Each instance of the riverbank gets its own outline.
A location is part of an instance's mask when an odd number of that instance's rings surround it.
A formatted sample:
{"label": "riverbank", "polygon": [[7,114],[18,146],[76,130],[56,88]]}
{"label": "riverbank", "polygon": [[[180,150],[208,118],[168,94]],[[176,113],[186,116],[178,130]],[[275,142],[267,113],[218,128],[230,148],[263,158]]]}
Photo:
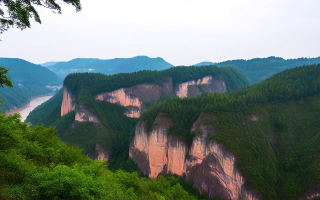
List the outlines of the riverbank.
{"label": "riverbank", "polygon": [[17,109],[12,110],[4,114],[7,116],[8,115],[12,115],[16,113],[20,113],[21,117],[21,121],[25,121],[25,120],[31,111],[35,109],[38,106],[50,99],[53,95],[45,95],[47,96],[42,96],[36,97],[31,99],[29,103]]}

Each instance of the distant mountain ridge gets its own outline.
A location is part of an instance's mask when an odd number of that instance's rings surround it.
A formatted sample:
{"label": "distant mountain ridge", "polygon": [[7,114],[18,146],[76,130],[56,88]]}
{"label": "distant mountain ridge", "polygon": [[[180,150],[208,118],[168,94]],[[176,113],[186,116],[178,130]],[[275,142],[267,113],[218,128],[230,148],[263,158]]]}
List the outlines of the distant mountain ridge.
{"label": "distant mountain ridge", "polygon": [[63,78],[67,76],[67,75],[71,73],[84,72],[90,72],[107,74],[128,73],[143,70],[162,70],[167,69],[174,66],[167,62],[162,58],[158,57],[159,58],[150,58],[146,56],[137,56],[132,58],[116,58],[107,60],[103,60],[95,58],[77,58],[67,62],[59,62],[53,65],[48,66],[49,69],[54,72],[59,76]]}
{"label": "distant mountain ridge", "polygon": [[62,85],[62,79],[60,78],[54,73],[48,69],[39,65],[34,64],[21,59],[15,58],[0,58],[0,66],[3,66],[9,70],[8,76],[11,80],[13,82],[14,88],[10,88],[6,87],[0,90],[0,100],[4,102],[0,106],[0,110],[5,112],[13,109],[18,108],[28,103],[31,98],[38,96],[47,94],[53,92],[53,88],[49,88],[48,86],[58,86]]}
{"label": "distant mountain ridge", "polygon": [[46,67],[48,67],[56,64],[59,62],[52,61],[50,62],[48,62],[40,64],[41,66]]}
{"label": "distant mountain ridge", "polygon": [[193,65],[196,66],[211,65],[215,65],[219,67],[232,67],[239,70],[250,82],[252,85],[266,79],[277,73],[284,71],[284,70],[294,68],[299,66],[315,64],[320,64],[320,57],[314,58],[305,58],[289,59],[285,59],[278,57],[272,56],[267,58],[256,58],[248,60],[240,59],[234,60],[230,60],[216,63],[205,61],[207,62],[203,62]]}

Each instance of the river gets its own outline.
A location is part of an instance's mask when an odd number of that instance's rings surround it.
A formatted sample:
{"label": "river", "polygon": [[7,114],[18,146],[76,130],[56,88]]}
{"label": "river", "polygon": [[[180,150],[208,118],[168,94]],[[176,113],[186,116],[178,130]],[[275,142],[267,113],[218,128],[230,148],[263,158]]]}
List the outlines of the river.
{"label": "river", "polygon": [[50,99],[53,95],[46,95],[48,96],[43,96],[32,98],[30,102],[22,107],[14,110],[12,110],[6,113],[5,115],[11,115],[15,113],[20,113],[21,117],[21,121],[25,121],[25,120],[31,111],[35,109],[38,106]]}

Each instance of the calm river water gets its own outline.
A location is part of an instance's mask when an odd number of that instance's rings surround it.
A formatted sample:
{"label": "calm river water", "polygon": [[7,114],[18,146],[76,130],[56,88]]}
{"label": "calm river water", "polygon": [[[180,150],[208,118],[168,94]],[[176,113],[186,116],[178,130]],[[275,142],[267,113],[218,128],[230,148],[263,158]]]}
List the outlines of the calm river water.
{"label": "calm river water", "polygon": [[27,104],[22,107],[11,111],[6,113],[6,115],[11,115],[15,113],[20,113],[21,117],[21,121],[24,121],[32,110],[33,110],[38,106],[50,99],[52,96],[53,95],[50,95],[46,96],[36,97],[30,100],[29,104]]}

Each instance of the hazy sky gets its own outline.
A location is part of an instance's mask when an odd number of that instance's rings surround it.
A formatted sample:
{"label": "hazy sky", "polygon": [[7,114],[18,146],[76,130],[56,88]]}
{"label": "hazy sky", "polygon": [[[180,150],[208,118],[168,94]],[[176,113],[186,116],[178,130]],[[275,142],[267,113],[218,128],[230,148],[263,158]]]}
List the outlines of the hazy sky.
{"label": "hazy sky", "polygon": [[33,23],[31,29],[22,30],[12,29],[0,35],[0,57],[18,57],[36,63],[41,63],[51,61],[66,61],[75,58],[97,58],[104,59],[132,57],[139,55],[146,55],[150,57],[161,57],[175,65],[189,65],[204,61],[210,61],[215,62],[234,59],[248,59],[257,57],[280,56],[286,58],[309,57],[320,57],[320,0],[314,0],[81,0],[83,9],[80,13],[76,13],[74,8],[70,6],[63,6],[62,15],[54,14],[49,10],[43,8],[39,10],[42,21],[41,25]]}

